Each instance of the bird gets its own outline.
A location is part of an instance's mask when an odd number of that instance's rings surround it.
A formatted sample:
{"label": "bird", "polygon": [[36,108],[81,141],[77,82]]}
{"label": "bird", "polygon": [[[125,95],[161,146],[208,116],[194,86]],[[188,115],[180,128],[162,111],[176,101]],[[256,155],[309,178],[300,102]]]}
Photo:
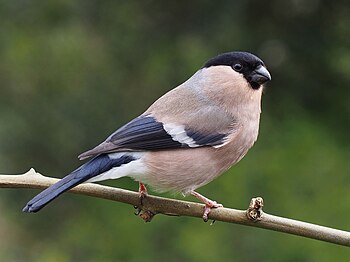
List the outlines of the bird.
{"label": "bird", "polygon": [[102,143],[78,156],[79,160],[91,159],[60,180],[34,197],[23,209],[24,212],[36,212],[63,193],[81,183],[92,182],[129,177],[139,182],[139,193],[141,200],[148,195],[145,184],[160,192],[175,192],[193,196],[204,203],[203,220],[207,221],[211,209],[223,206],[195,191],[215,179],[243,158],[256,141],[258,136],[261,110],[261,99],[265,83],[271,80],[271,76],[264,63],[261,59],[252,53],[241,51],[234,51],[220,54],[210,59],[186,81],[166,93],[157,100],[143,113],[118,129],[113,133]]}

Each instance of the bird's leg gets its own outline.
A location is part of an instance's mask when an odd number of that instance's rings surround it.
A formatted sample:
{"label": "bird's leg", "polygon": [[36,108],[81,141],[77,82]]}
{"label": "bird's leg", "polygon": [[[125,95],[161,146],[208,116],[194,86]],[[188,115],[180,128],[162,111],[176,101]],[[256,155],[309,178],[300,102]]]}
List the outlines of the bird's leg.
{"label": "bird's leg", "polygon": [[141,203],[141,207],[143,204],[143,200],[147,195],[148,194],[146,186],[141,182],[139,182],[139,196]]}
{"label": "bird's leg", "polygon": [[211,210],[211,208],[215,208],[222,207],[224,206],[221,204],[219,204],[215,201],[211,200],[200,194],[194,191],[191,191],[191,195],[195,197],[199,200],[205,204],[204,212],[202,217],[205,222],[209,221],[208,220],[208,216]]}
{"label": "bird's leg", "polygon": [[139,216],[146,222],[150,222],[155,215],[156,214],[149,210],[144,210],[143,207],[143,200],[147,195],[148,194],[146,186],[141,182],[139,182],[139,192],[140,206],[135,206],[135,207],[137,210],[138,211],[134,214]]}

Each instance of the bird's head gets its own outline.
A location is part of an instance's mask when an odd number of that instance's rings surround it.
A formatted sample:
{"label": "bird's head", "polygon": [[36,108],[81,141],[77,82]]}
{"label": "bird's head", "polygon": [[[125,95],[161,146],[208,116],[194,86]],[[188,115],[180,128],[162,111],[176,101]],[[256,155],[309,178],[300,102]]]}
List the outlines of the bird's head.
{"label": "bird's head", "polygon": [[229,53],[224,53],[217,56],[213,58],[206,62],[203,68],[209,68],[215,66],[227,66],[236,72],[242,74],[247,81],[253,89],[260,89],[261,85],[270,80],[271,80],[271,76],[264,63],[261,59],[254,55],[250,53],[246,52],[227,52]]}

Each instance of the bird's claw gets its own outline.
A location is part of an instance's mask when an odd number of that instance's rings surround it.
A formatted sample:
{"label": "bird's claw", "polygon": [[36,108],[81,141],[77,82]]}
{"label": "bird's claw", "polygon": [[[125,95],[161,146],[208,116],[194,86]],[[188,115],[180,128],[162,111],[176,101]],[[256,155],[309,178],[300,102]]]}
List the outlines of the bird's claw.
{"label": "bird's claw", "polygon": [[209,218],[208,217],[209,214],[212,208],[224,207],[223,206],[223,205],[218,203],[215,201],[209,199],[195,191],[192,191],[189,193],[205,204],[204,211],[202,218],[203,218],[204,222],[207,222]]}
{"label": "bird's claw", "polygon": [[213,208],[223,207],[223,205],[218,203],[215,201],[210,201],[212,202],[205,203],[204,212],[202,217],[204,222],[207,222],[209,220],[208,216],[211,211],[212,207]]}

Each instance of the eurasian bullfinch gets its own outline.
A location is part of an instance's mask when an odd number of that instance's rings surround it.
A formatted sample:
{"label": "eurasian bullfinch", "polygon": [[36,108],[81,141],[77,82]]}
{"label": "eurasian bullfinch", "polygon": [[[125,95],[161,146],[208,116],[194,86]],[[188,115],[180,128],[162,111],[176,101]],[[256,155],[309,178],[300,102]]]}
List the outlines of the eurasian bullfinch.
{"label": "eurasian bullfinch", "polygon": [[272,79],[262,60],[249,52],[227,52],[219,55],[211,59],[184,83],[168,92],[157,100],[142,114],[117,130],[98,146],[80,155],[79,159],[92,158],[90,160],[59,181],[36,196],[24,207],[23,212],[36,212],[64,192],[81,183],[100,181],[128,176],[139,182],[140,197],[144,197],[147,192],[143,183],[148,184],[158,191],[169,191],[180,192],[185,195],[191,194],[206,204],[202,219],[207,220],[211,208],[223,206],[199,194],[195,190],[213,180],[240,160],[252,146],[257,139],[261,109],[261,99],[264,83]]}

